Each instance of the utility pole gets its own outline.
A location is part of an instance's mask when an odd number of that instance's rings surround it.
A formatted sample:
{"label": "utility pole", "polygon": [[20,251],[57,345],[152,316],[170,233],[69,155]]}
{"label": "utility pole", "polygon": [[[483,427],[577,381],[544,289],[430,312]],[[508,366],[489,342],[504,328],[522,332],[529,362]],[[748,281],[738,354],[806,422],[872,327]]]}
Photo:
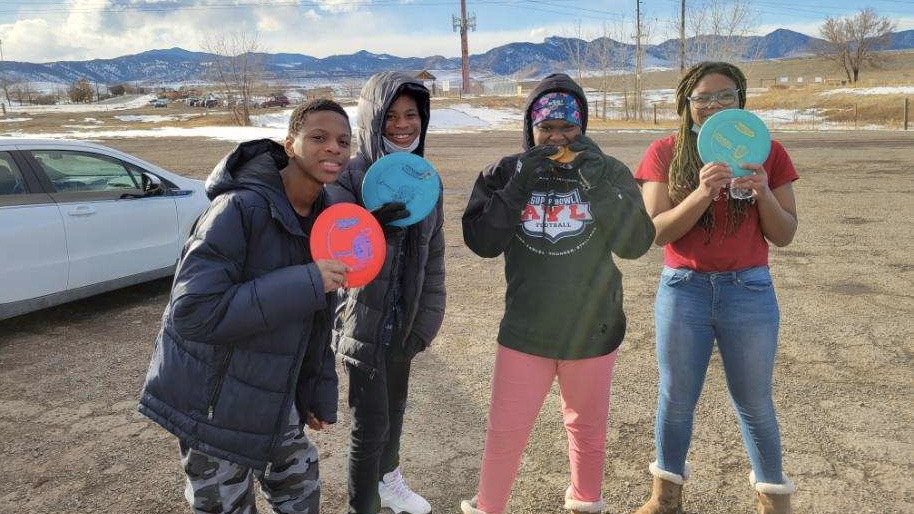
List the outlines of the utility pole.
{"label": "utility pole", "polygon": [[454,31],[460,33],[461,41],[462,69],[462,91],[466,92],[470,90],[469,71],[468,41],[467,36],[468,30],[476,30],[476,18],[474,13],[468,19],[466,9],[466,0],[461,0],[461,11],[459,20],[456,16],[452,16],[452,22]]}
{"label": "utility pole", "polygon": [[[0,78],[0,81],[2,81],[2,86],[6,99],[6,104],[1,103],[0,101],[0,106],[2,106],[2,111],[3,115],[6,115],[6,105],[7,104],[11,105],[9,98],[8,89],[8,85],[5,78]],[[2,67],[4,62],[2,51],[2,39],[0,39],[0,67]]]}
{"label": "utility pole", "polygon": [[642,86],[641,82],[642,68],[641,24],[640,7],[641,0],[636,0],[636,44],[635,67],[635,107],[637,110],[637,116],[639,120],[643,120],[642,106]]}
{"label": "utility pole", "polygon": [[684,72],[685,68],[685,18],[686,8],[685,6],[686,0],[681,0],[680,25],[680,35],[680,50],[679,54],[680,66],[680,73]]}

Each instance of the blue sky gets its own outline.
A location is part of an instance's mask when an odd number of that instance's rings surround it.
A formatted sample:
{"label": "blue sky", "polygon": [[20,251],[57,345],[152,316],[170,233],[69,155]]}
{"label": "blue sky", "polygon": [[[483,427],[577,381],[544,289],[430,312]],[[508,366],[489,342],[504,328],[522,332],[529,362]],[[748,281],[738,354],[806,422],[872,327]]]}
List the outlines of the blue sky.
{"label": "blue sky", "polygon": [[[334,0],[312,1],[290,0],[0,0],[0,49],[5,60],[40,62],[114,57],[157,48],[181,47],[190,50],[205,50],[205,41],[239,33],[256,34],[263,51],[300,53],[321,57],[364,50],[401,56],[460,55],[459,40],[452,27],[452,16],[459,14],[459,0]],[[480,53],[512,41],[540,42],[548,35],[572,36],[592,39],[605,34],[617,40],[632,42],[636,0],[617,1],[533,0],[467,1],[469,14],[475,14],[476,30],[469,34],[469,53]],[[899,30],[914,29],[914,0],[808,0],[737,0],[748,6],[752,14],[745,26],[748,33],[761,35],[777,28],[789,28],[815,37],[826,16],[841,17],[854,15],[863,4],[896,21]],[[676,36],[679,0],[642,0],[642,16],[654,43]],[[731,9],[733,0],[686,0],[688,12],[706,10],[709,3],[717,3],[724,10]]]}

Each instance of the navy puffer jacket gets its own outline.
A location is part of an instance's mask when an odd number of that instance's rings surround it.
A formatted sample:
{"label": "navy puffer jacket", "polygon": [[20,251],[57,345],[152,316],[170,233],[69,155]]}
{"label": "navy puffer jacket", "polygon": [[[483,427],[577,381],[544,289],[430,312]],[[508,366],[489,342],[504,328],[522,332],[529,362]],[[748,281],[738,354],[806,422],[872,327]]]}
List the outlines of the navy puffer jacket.
{"label": "navy puffer jacket", "polygon": [[[272,448],[278,442],[294,401],[303,418],[310,411],[324,421],[335,422],[338,395],[333,353],[330,347],[330,320],[335,296],[325,294],[320,271],[309,256],[308,240],[284,192],[279,171],[288,161],[281,146],[270,140],[244,142],[218,164],[206,182],[207,192],[212,202],[185,245],[137,409],[197,450],[257,469],[265,469]],[[316,216],[326,202],[321,194],[310,216]]]}

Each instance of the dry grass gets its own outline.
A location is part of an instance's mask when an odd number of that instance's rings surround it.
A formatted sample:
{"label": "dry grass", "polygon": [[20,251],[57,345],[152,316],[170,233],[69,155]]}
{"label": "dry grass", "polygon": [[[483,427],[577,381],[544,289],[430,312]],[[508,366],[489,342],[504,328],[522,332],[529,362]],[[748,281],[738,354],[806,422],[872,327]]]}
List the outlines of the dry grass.
{"label": "dry grass", "polygon": [[793,109],[799,111],[816,110],[824,121],[854,124],[877,124],[895,128],[901,127],[904,119],[905,98],[908,97],[909,121],[914,115],[914,99],[912,95],[894,94],[872,95],[846,94],[827,94],[831,88],[818,87],[806,89],[789,89],[785,90],[771,89],[767,92],[750,96],[749,108],[761,110],[782,109]]}
{"label": "dry grass", "polygon": [[456,98],[434,98],[432,101],[433,108],[438,108],[461,104],[471,104],[478,107],[501,109],[522,109],[525,101],[525,96],[472,96],[474,97]]}
{"label": "dry grass", "polygon": [[[740,63],[752,91],[748,107],[752,109],[764,110],[783,109],[796,111],[796,118],[814,117],[813,125],[823,122],[839,123],[851,127],[873,124],[894,128],[902,128],[904,117],[904,101],[907,96],[909,103],[909,122],[914,120],[914,95],[893,94],[871,95],[845,94],[824,94],[832,89],[851,87],[840,82],[847,79],[834,63],[817,57]],[[895,86],[914,86],[914,51],[886,53],[880,67],[862,70],[856,87]],[[679,70],[646,72],[643,76],[644,89],[669,89],[675,87],[680,77]],[[614,77],[611,87],[617,91],[632,90],[632,76]],[[662,103],[657,106],[662,111],[661,119],[675,117],[674,104]],[[586,87],[598,87],[599,79],[592,78],[583,80]],[[610,127],[617,128],[630,122],[608,121]],[[780,77],[787,77],[787,84],[778,82]],[[823,83],[815,83],[818,76]]]}

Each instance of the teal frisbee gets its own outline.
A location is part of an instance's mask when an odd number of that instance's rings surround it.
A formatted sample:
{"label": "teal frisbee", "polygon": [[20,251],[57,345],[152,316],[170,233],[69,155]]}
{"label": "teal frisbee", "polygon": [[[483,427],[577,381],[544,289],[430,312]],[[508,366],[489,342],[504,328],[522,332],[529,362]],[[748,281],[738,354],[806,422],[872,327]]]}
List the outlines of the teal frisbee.
{"label": "teal frisbee", "polygon": [[739,109],[727,109],[715,113],[702,124],[697,139],[697,146],[700,158],[705,163],[718,162],[727,164],[735,177],[750,175],[752,170],[741,168],[741,164],[763,164],[769,155],[771,146],[771,137],[767,127],[761,119],[750,111]]}
{"label": "teal frisbee", "polygon": [[409,152],[398,152],[383,156],[371,165],[364,175],[361,192],[363,205],[370,211],[386,203],[393,202],[403,202],[410,213],[408,217],[389,223],[394,226],[405,227],[425,219],[438,203],[441,190],[441,181],[438,172],[428,160]]}

